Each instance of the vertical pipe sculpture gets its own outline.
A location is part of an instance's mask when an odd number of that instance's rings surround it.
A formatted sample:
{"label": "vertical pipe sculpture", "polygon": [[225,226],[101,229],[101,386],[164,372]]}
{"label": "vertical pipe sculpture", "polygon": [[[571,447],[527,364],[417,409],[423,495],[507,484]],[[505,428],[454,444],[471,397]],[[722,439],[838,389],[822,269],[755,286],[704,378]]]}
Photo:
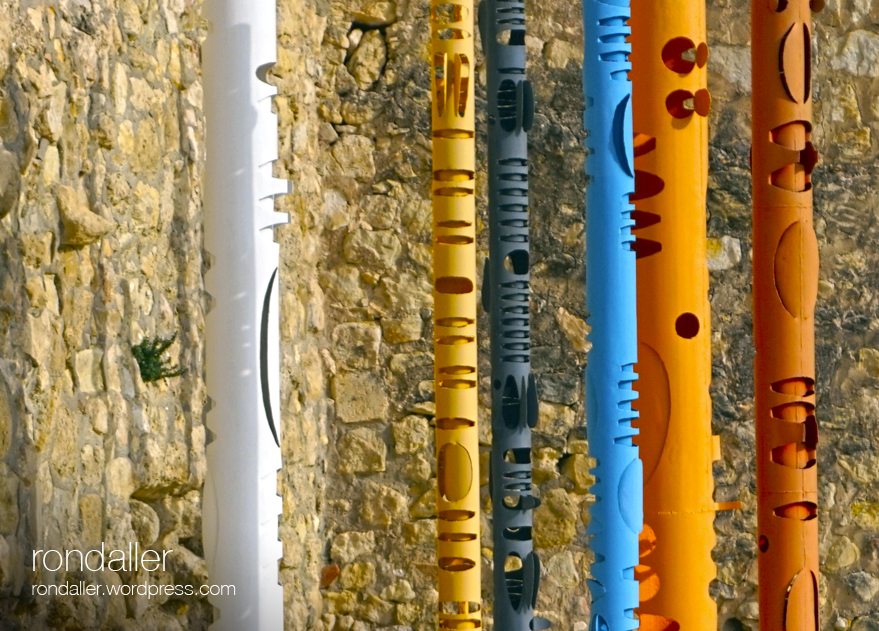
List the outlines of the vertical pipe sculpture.
{"label": "vertical pipe sculpture", "polygon": [[638,611],[642,630],[716,630],[717,608],[709,593],[709,584],[717,574],[711,555],[715,542],[712,462],[719,457],[719,444],[711,432],[711,404],[709,394],[711,370],[706,227],[707,151],[710,97],[706,87],[707,49],[704,0],[633,0],[632,47],[635,148],[635,211],[638,305],[638,376],[639,446],[644,468],[644,527],[639,571],[642,604]]}
{"label": "vertical pipe sculpture", "polygon": [[270,109],[275,89],[264,81],[276,55],[275,0],[208,0],[206,11],[210,26],[204,49],[205,96],[207,151],[205,199],[205,246],[212,266],[205,280],[214,306],[206,321],[206,376],[208,393],[214,402],[206,422],[214,440],[208,443],[203,522],[205,554],[211,583],[235,585],[235,595],[210,598],[219,614],[211,629],[218,631],[283,631],[283,591],[278,581],[278,562],[283,550],[278,535],[278,518],[282,507],[277,492],[277,472],[281,465],[279,433],[277,268],[280,247],[273,240],[273,226],[287,221],[287,215],[274,212],[273,197],[288,192],[288,182],[271,178],[272,163],[277,157],[277,119]]}
{"label": "vertical pipe sculpture", "polygon": [[629,631],[637,628],[638,584],[633,573],[638,562],[638,535],[642,528],[642,466],[632,439],[637,433],[631,422],[638,417],[631,405],[638,395],[633,389],[637,351],[635,261],[631,196],[634,190],[631,84],[628,79],[630,44],[626,43],[630,13],[628,0],[583,0],[585,45],[583,80],[585,94],[586,162],[586,290],[592,346],[586,369],[586,412],[590,455],[596,459],[594,495],[589,532],[595,557],[591,570],[592,616],[590,631]]}
{"label": "vertical pipe sculpture", "polygon": [[491,481],[494,575],[494,626],[505,631],[538,631],[549,627],[548,620],[534,617],[540,571],[539,559],[534,551],[532,538],[533,510],[539,503],[532,493],[531,429],[536,426],[538,411],[537,391],[530,364],[530,282],[528,154],[527,135],[534,121],[533,91],[525,75],[525,6],[523,0],[483,0],[479,20],[487,67],[490,252],[483,284],[483,306],[490,315],[492,384],[492,424]]}
{"label": "vertical pipe sculpture", "polygon": [[431,0],[431,47],[433,178],[434,332],[436,401],[438,553],[439,629],[481,629],[481,603],[479,521],[480,508],[478,476],[476,301],[475,286],[475,222],[474,29],[473,0]]}
{"label": "vertical pipe sculpture", "polygon": [[818,545],[815,389],[814,370],[814,310],[817,296],[818,248],[812,221],[811,173],[818,157],[811,143],[811,11],[821,9],[821,0],[817,0],[780,0],[752,0],[752,148],[755,382],[760,630],[765,631],[816,631],[818,627]]}

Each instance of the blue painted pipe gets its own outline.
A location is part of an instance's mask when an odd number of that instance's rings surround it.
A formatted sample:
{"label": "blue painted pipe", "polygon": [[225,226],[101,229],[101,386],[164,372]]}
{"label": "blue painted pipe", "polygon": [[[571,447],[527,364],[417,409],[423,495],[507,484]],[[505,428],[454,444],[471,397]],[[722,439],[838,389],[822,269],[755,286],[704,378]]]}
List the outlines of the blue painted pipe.
{"label": "blue painted pipe", "polygon": [[638,584],[633,573],[638,562],[638,536],[643,526],[643,486],[641,461],[632,439],[638,432],[631,424],[637,416],[631,405],[637,394],[633,389],[637,351],[635,260],[631,195],[634,190],[632,109],[632,86],[628,78],[630,45],[625,41],[631,30],[627,24],[630,13],[628,0],[583,0],[584,30],[585,36],[583,80],[586,105],[584,120],[586,131],[586,264],[587,302],[592,346],[586,367],[586,398],[587,430],[590,454],[596,460],[593,504],[589,529],[594,557],[589,584],[592,598],[590,631],[631,631],[637,628]]}

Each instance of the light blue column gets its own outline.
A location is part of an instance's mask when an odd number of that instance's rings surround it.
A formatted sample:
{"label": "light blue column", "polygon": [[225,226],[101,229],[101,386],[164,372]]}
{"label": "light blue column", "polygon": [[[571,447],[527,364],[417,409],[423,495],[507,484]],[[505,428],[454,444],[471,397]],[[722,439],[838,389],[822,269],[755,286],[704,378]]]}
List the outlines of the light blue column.
{"label": "light blue column", "polygon": [[638,431],[631,426],[637,415],[631,405],[637,394],[633,389],[637,348],[635,263],[629,195],[634,191],[632,108],[632,85],[628,79],[630,44],[626,43],[630,13],[628,0],[583,0],[585,42],[583,76],[586,105],[584,123],[587,131],[586,248],[587,311],[592,345],[586,368],[586,413],[590,455],[596,459],[594,494],[597,500],[591,509],[589,532],[595,559],[591,568],[592,618],[589,631],[629,631],[637,629],[638,584],[633,573],[638,561],[638,538],[643,522],[642,465],[632,438]]}

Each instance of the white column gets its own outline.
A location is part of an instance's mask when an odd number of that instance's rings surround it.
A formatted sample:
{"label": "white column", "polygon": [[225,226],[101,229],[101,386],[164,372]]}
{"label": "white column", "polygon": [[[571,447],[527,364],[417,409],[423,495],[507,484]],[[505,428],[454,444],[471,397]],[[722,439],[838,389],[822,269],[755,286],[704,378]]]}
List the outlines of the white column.
{"label": "white column", "polygon": [[288,222],[288,215],[274,212],[274,197],[289,192],[289,182],[271,178],[272,163],[277,157],[277,117],[270,111],[275,88],[262,81],[276,58],[276,0],[206,0],[209,31],[203,48],[206,122],[205,247],[210,254],[210,269],[205,278],[213,308],[206,320],[206,385],[213,404],[206,421],[213,438],[207,448],[207,473],[204,498],[203,535],[209,578],[212,585],[234,585],[236,594],[210,597],[220,616],[210,628],[214,631],[283,631],[283,591],[278,581],[278,563],[282,553],[277,526],[282,504],[277,492],[277,472],[281,465],[278,335],[278,276],[279,247],[273,239],[273,226]]}

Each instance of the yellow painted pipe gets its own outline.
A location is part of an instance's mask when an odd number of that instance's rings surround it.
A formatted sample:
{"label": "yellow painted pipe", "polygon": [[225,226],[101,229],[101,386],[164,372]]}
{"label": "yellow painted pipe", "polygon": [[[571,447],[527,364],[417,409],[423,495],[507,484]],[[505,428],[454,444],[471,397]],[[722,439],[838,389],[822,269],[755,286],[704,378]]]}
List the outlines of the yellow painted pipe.
{"label": "yellow painted pipe", "polygon": [[716,630],[718,609],[709,594],[709,583],[717,574],[710,554],[715,544],[712,462],[719,457],[719,442],[711,433],[711,405],[709,394],[711,372],[706,223],[707,149],[710,97],[706,87],[707,48],[704,0],[632,0],[632,47],[633,119],[635,135],[635,247],[637,259],[638,363],[636,367],[640,434],[636,437],[644,467],[644,530],[641,536],[641,563],[635,573],[640,582],[640,623],[643,631]]}
{"label": "yellow painted pipe", "polygon": [[433,180],[434,329],[436,408],[438,555],[439,629],[481,629],[481,570],[480,566],[477,392],[475,205],[475,155],[474,92],[475,88],[474,15],[472,0],[431,0],[431,45]]}

